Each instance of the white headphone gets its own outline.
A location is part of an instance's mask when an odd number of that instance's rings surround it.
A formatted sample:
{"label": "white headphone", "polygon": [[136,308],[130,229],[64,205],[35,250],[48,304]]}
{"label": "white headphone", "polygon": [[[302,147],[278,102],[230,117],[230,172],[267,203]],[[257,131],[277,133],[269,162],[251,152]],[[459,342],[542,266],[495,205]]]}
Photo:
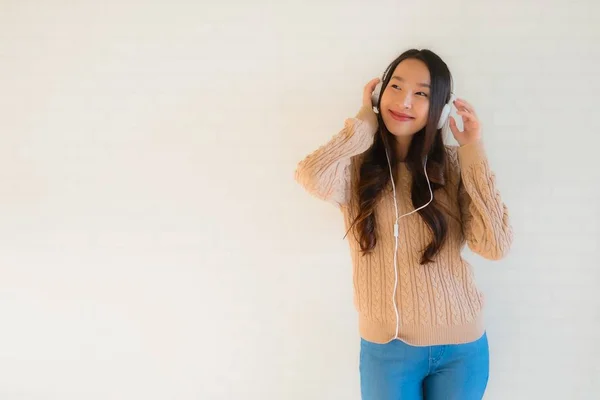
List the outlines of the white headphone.
{"label": "white headphone", "polygon": [[[443,108],[438,122],[437,129],[441,129],[447,121],[451,111],[451,107],[456,97],[452,92],[451,97],[448,103],[445,104]],[[372,97],[371,97],[373,108],[376,113],[379,113],[378,107],[379,103],[379,99],[383,83],[381,80],[377,85],[372,93]]]}

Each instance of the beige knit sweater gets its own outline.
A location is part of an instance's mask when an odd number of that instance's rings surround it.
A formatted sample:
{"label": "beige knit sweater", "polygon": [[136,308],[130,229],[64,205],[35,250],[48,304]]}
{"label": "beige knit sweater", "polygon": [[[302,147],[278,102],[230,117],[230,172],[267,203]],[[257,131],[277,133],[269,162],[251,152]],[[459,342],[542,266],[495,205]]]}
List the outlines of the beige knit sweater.
{"label": "beige knit sweater", "polygon": [[[394,309],[393,296],[395,283],[393,226],[395,217],[391,185],[376,207],[377,245],[372,253],[363,256],[354,234],[347,234],[353,265],[354,303],[359,315],[359,332],[364,339],[378,343],[385,343],[394,339],[398,322],[398,338],[415,346],[464,343],[476,340],[484,333],[483,310],[484,296],[477,288],[471,266],[460,255],[466,242],[472,251],[488,259],[498,260],[506,254],[512,242],[512,231],[507,210],[501,198],[481,142],[458,147],[447,146],[449,170],[445,188],[434,192],[435,201],[447,208],[448,235],[445,243],[432,264],[419,265],[422,252],[431,240],[431,232],[417,212],[399,221],[398,274],[396,300],[399,316],[398,320]],[[353,220],[355,207],[351,206],[357,197],[354,187],[359,166],[358,156],[370,148],[377,130],[377,117],[369,107],[362,107],[356,117],[347,119],[342,130],[327,143],[304,158],[297,166],[295,178],[308,192],[319,198],[336,204],[342,211],[347,229]],[[404,163],[399,163],[397,190],[399,213],[404,214],[414,209],[410,198],[411,178]]]}

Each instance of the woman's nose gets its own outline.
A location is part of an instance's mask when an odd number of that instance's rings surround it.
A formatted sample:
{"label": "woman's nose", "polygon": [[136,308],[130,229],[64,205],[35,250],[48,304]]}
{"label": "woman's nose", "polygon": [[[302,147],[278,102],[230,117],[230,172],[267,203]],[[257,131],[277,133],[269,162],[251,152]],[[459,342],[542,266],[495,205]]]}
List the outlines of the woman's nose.
{"label": "woman's nose", "polygon": [[412,105],[412,96],[408,93],[404,94],[403,94],[402,98],[398,100],[400,100],[400,104],[406,108],[410,108]]}

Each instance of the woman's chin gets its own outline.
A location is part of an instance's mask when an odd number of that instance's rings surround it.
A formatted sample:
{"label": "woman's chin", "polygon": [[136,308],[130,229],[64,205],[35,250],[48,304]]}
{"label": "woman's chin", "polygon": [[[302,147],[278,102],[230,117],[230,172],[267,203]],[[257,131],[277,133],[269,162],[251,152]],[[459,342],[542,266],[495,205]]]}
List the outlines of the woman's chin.
{"label": "woman's chin", "polygon": [[402,128],[392,126],[391,128],[386,124],[387,129],[393,136],[402,137],[409,137],[414,135],[419,131],[414,129],[410,129],[410,127],[400,127]]}
{"label": "woman's chin", "polygon": [[386,127],[389,132],[395,136],[411,136],[417,133],[421,129],[416,129],[419,127],[415,127],[413,123],[405,123],[407,122],[396,123],[396,121],[386,121],[384,120]]}

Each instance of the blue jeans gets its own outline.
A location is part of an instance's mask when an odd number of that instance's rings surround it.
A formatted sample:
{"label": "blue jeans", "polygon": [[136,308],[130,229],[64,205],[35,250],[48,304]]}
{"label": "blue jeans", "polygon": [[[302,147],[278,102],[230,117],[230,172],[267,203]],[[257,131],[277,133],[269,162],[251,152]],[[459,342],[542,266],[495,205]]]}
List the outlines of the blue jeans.
{"label": "blue jeans", "polygon": [[464,344],[417,347],[409,345],[399,340],[395,340],[386,344],[377,344],[361,339],[360,364],[361,395],[363,400],[415,400],[419,399],[434,400],[481,400],[486,389],[489,375],[489,351],[486,333],[476,341]]}

